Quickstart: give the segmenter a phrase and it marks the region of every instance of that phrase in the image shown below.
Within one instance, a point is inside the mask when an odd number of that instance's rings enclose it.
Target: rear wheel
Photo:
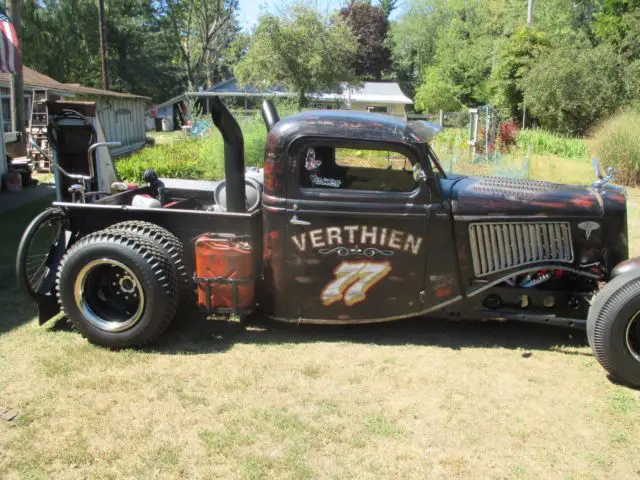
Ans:
[[[597,295],[590,309],[587,324],[587,331],[589,342],[598,361],[609,373],[622,382],[634,387],[640,387],[640,271],[631,271],[614,278]]]
[[[57,208],[48,208],[35,217],[26,229],[19,244],[16,259],[16,272],[19,285],[23,292],[32,299],[36,299],[37,293],[50,273],[50,268],[53,255],[60,241],[64,241],[63,235],[65,230],[66,218],[64,212]]]
[[[184,262],[184,255],[182,242],[172,233],[166,229],[156,224],[149,222],[136,220],[121,222],[113,225],[106,230],[111,231],[121,231],[141,235],[156,243],[163,249],[174,265],[177,277],[180,298],[188,299],[191,303],[195,302],[194,295],[194,287],[192,279],[188,275]]]
[[[100,231],[85,237],[72,246],[62,259],[57,278],[57,294],[62,308],[71,321],[86,338],[93,343],[108,347],[119,348],[149,344],[159,337],[166,329],[175,315],[177,304],[177,289],[175,273],[166,252],[155,243],[140,235],[115,231]]]

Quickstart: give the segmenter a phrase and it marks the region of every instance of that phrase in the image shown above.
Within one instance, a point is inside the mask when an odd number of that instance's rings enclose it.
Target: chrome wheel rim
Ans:
[[[627,325],[625,337],[626,346],[629,352],[636,361],[640,362],[640,312],[637,312]]]
[[[143,314],[145,301],[143,288],[138,278],[131,269],[119,261],[104,258],[91,261],[80,270],[74,285],[74,297],[76,305],[82,314],[89,323],[100,330],[111,333],[123,332],[135,326],[140,320]]]

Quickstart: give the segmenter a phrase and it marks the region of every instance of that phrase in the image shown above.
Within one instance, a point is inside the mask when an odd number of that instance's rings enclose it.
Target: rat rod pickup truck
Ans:
[[[79,165],[62,141],[64,132],[52,125],[52,145],[57,148],[58,200],[29,225],[19,249],[17,268],[20,283],[38,304],[42,323],[61,310],[90,342],[116,348],[149,344],[161,335],[176,315],[178,305],[198,305],[204,313],[247,315],[257,309],[269,318],[296,323],[342,324],[386,321],[416,316],[511,320],[585,328],[596,358],[608,372],[627,384],[640,387],[640,259],[629,260],[625,192],[601,178],[591,186],[571,186],[539,181],[446,174],[429,145],[438,128],[425,122],[408,123],[386,115],[329,110],[300,113],[281,120],[270,101],[263,104],[263,116],[268,130],[263,169],[245,170],[243,138],[237,122],[218,98],[213,98],[212,117],[224,140],[225,181],[218,182],[159,179],[152,170],[145,173],[146,185],[107,195],[95,191],[95,156]],[[35,238],[44,231],[53,234],[42,253]],[[87,131],[84,153],[90,143],[91,128],[78,124]]]

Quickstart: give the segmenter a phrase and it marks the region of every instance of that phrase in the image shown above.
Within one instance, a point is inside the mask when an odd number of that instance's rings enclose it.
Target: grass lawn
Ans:
[[[156,145],[161,145],[174,142],[177,138],[178,139],[185,135],[179,130],[173,130],[175,131],[163,132],[151,131],[147,132],[147,136],[155,139]]]
[[[347,327],[279,325],[265,321],[246,326],[178,317],[176,324],[152,349],[114,352],[92,346],[60,322],[41,328],[33,318],[36,310],[18,295],[12,271],[15,251],[22,228],[45,205],[37,204],[0,216],[0,297],[3,307],[0,319],[0,407],[18,409],[21,417],[11,422],[0,420],[0,478],[331,478],[637,478],[640,474],[640,400],[637,392],[611,383],[590,352],[583,333],[557,328],[510,323],[452,323],[423,319],[376,325]],[[640,190],[630,190],[629,217],[634,254],[640,255]]]

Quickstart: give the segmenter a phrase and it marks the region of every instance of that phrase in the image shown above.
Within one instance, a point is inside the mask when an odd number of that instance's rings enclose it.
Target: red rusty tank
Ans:
[[[196,239],[195,246],[196,273],[198,288],[198,303],[209,310],[222,309],[229,309],[239,311],[250,309],[254,304],[254,295],[253,264],[251,247],[248,243],[238,241],[234,236],[224,236],[212,234],[204,234]],[[236,293],[234,306],[234,289]]]

